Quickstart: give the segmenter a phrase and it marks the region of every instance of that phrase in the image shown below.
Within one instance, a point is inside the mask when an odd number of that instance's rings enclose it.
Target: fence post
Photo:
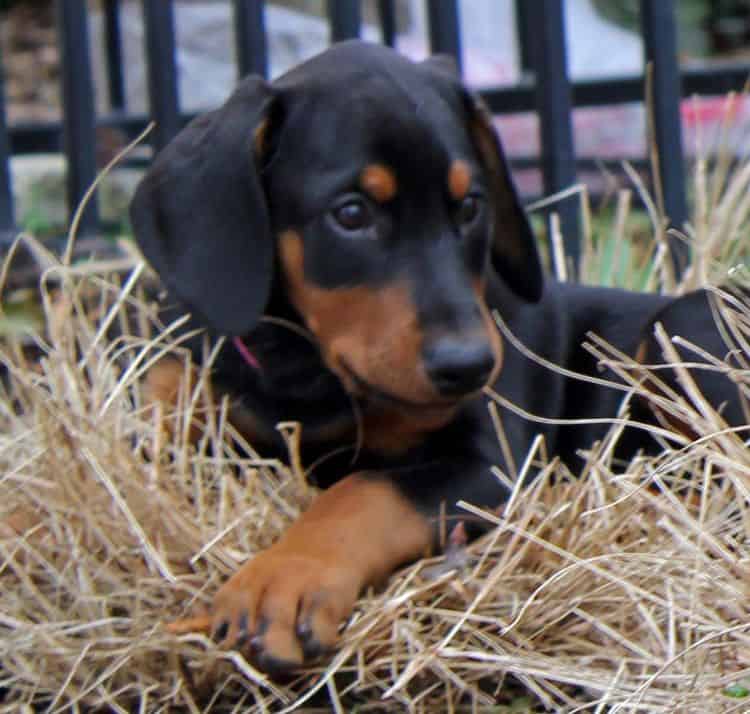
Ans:
[[[569,187],[576,182],[575,156],[573,140],[571,90],[567,74],[566,39],[562,0],[525,0],[530,7],[526,10],[539,19],[537,24],[538,34],[532,55],[536,77],[535,86],[537,112],[540,120],[543,185],[545,194],[551,194]],[[563,200],[555,205],[554,210],[559,214],[566,255],[574,267],[578,265],[580,254],[578,197]]]
[[[10,169],[11,152],[6,120],[4,77],[4,72],[1,61],[2,53],[0,52],[0,190],[0,254],[4,253],[15,238],[16,231]]]
[[[105,0],[103,7],[105,19],[105,39],[107,62],[107,72],[110,108],[118,110],[122,110],[125,106],[125,93],[122,66],[122,56],[121,33],[119,10],[119,0]]]
[[[89,50],[88,20],[85,0],[58,0],[57,7],[61,55],[64,145],[67,163],[66,180],[69,215],[73,215],[85,193],[95,179],[96,172],[94,95]],[[98,211],[96,197],[92,197],[83,213],[79,227],[79,235],[92,235],[98,227]]]
[[[460,33],[460,19],[457,0],[427,0],[428,19],[431,53],[444,53],[452,55],[456,62],[460,73],[462,66],[462,59]]]
[[[516,30],[518,41],[518,55],[519,63],[522,73],[525,73],[533,70],[533,61],[532,50],[534,42],[536,24],[535,17],[530,11],[530,4],[525,0],[515,0],[514,5],[515,14]]]
[[[152,136],[154,149],[159,151],[176,135],[180,128],[177,76],[175,57],[174,16],[172,0],[142,0],[147,62],[149,103],[151,115],[156,123]]]
[[[330,36],[331,42],[336,42],[359,37],[361,22],[361,15],[360,0],[328,0],[328,11],[330,23]]]
[[[381,26],[382,38],[383,43],[390,47],[395,47],[396,42],[397,28],[395,0],[378,0],[378,14]]]
[[[646,59],[652,66],[652,92],[651,103],[658,164],[657,168],[661,189],[662,207],[672,226],[682,229],[688,218],[685,184],[685,166],[683,152],[680,110],[681,80],[677,52],[674,0],[641,0],[640,9]],[[670,246],[677,276],[685,268],[688,258],[688,250],[684,242],[675,237],[670,237]]]
[[[234,12],[234,27],[238,75],[240,79],[248,74],[257,74],[264,77],[268,77],[268,67],[264,4],[264,0],[233,0]]]

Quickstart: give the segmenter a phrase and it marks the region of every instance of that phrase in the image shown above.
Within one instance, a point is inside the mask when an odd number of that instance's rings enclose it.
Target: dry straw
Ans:
[[[217,404],[197,445],[187,443],[192,414],[211,398],[205,369],[171,414],[144,402],[140,381],[147,368],[167,352],[187,361],[171,326],[159,325],[142,292],[145,270],[136,257],[113,279],[112,265],[67,266],[33,244],[47,267],[40,285],[47,330],[32,339],[40,357],[28,358],[28,344],[8,340],[0,352],[5,373],[0,398],[0,678],[8,711],[35,704],[53,711],[89,706],[111,711],[276,711],[318,707],[323,711],[504,711],[499,705],[513,703],[514,711],[728,712],[750,710],[750,545],[750,458],[745,430],[730,430],[682,370],[683,394],[662,393],[661,408],[700,434],[693,442],[665,427],[652,430],[664,447],[661,455],[617,464],[611,454],[628,412],[628,398],[644,388],[644,372],[592,335],[589,348],[623,380],[623,409],[605,440],[591,446],[584,469],[574,477],[548,456],[540,439],[518,471],[541,466],[541,477],[494,513],[464,503],[468,516],[484,519],[494,526],[482,540],[396,573],[385,590],[362,597],[331,662],[307,669],[293,682],[274,685],[235,652],[222,651],[201,635],[172,636],[162,624],[207,606],[219,585],[244,559],[272,543],[310,499],[298,470],[257,454],[232,431],[224,404]],[[695,257],[681,284],[667,285],[677,293],[703,282],[718,282],[747,256],[750,164],[732,166],[723,158],[711,172],[700,161],[694,171],[697,214],[685,233]],[[743,368],[712,359],[709,367],[730,373],[744,396],[750,388],[750,307],[717,292],[717,316]],[[668,253],[660,211],[649,201],[657,244],[647,255],[657,285]],[[631,199],[621,192],[614,229],[621,239]],[[490,394],[490,406],[502,444],[501,395]],[[676,358],[672,339],[658,333],[667,363]],[[589,234],[583,275],[599,258]],[[518,474],[495,471],[487,476],[513,482]],[[584,200],[585,226],[592,223]]]

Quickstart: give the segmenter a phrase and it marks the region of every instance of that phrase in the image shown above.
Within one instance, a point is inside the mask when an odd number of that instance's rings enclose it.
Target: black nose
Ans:
[[[495,365],[495,357],[488,342],[484,340],[464,340],[452,337],[444,337],[430,344],[424,351],[423,357],[427,374],[439,392],[445,396],[461,396],[481,388],[487,381]]]

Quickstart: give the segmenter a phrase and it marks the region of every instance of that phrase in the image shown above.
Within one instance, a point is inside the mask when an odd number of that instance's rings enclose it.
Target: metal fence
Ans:
[[[15,226],[8,159],[13,152],[44,151],[62,144],[67,160],[67,197],[70,215],[96,176],[94,132],[97,126],[116,127],[132,137],[153,119],[157,124],[149,139],[155,151],[164,146],[190,117],[180,111],[176,66],[174,3],[170,0],[141,0],[144,24],[144,56],[147,68],[150,117],[129,113],[125,102],[119,0],[103,0],[109,105],[107,113],[96,116],[88,28],[89,19],[86,0],[57,0],[57,27],[60,47],[63,112],[62,124],[6,125],[4,92],[0,83],[0,233],[12,237]],[[536,110],[540,118],[541,156],[535,159],[542,171],[544,193],[554,193],[575,183],[576,171],[571,112],[573,107],[604,105],[644,100],[645,84],[643,75],[571,83],[566,73],[566,34],[562,0],[514,0],[523,75],[518,84],[481,92],[492,111],[499,114]],[[742,89],[748,75],[748,65],[725,65],[718,69],[694,69],[681,72],[677,61],[675,0],[640,0],[640,19],[647,62],[652,66],[653,116],[660,161],[664,207],[673,224],[681,225],[687,217],[684,163],[682,154],[679,99],[692,93],[715,94]],[[253,72],[267,75],[268,69],[264,0],[232,0],[238,77]],[[461,62],[460,2],[456,0],[425,0],[429,25],[429,45],[433,52],[448,52]],[[360,0],[326,0],[331,42],[359,36],[362,25]],[[575,260],[578,254],[578,207],[570,200],[557,206],[569,256]],[[382,42],[392,46],[396,41],[396,0],[376,0]],[[82,234],[95,234],[99,227],[96,202],[90,202],[79,227]]]

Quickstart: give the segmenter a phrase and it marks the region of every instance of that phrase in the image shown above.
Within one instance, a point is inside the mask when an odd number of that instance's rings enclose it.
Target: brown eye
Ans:
[[[351,232],[359,231],[368,227],[372,224],[372,217],[369,208],[362,200],[356,199],[352,199],[334,209],[332,214],[335,221],[344,229]]]
[[[480,210],[480,199],[475,196],[468,196],[462,200],[458,210],[458,221],[460,225],[469,225],[478,217]]]

